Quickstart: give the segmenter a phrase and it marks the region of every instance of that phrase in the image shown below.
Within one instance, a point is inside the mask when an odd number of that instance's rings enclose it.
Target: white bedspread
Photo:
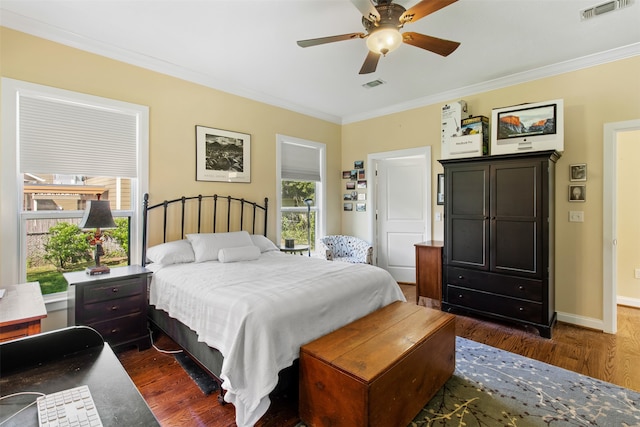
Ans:
[[[300,346],[397,300],[405,301],[401,290],[389,273],[377,267],[361,264],[351,264],[267,251],[258,260],[230,263],[210,262],[171,265],[154,271],[150,293],[150,303],[196,331],[200,340],[220,351],[224,357],[221,376],[226,400],[234,404],[236,411],[236,422],[239,427],[254,425],[270,406],[269,394],[277,384],[279,371],[291,365],[299,355]]]

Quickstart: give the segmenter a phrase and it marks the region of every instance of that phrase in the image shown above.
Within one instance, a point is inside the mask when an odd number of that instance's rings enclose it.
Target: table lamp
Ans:
[[[96,229],[94,240],[96,243],[94,259],[95,261],[95,266],[86,268],[86,274],[93,275],[106,274],[110,272],[109,266],[104,265],[100,265],[100,256],[104,255],[104,251],[102,247],[102,239],[101,229],[106,228],[115,228],[116,226],[111,213],[109,201],[105,200],[101,200],[98,194],[98,200],[89,200],[79,227],[82,229]]]

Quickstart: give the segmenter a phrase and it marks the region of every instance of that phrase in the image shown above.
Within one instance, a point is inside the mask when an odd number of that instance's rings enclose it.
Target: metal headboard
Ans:
[[[142,265],[146,266],[146,257],[148,238],[149,212],[162,207],[163,211],[162,242],[166,243],[170,206],[180,203],[180,239],[185,237],[186,214],[190,212],[189,209],[197,209],[196,233],[200,233],[203,225],[203,202],[212,198],[212,221],[204,223],[212,227],[212,233],[217,231],[219,210],[221,215],[226,214],[226,232],[231,231],[232,218],[239,219],[239,232],[244,229],[246,221],[250,221],[247,231],[255,235],[257,228],[260,224],[258,220],[261,213],[263,214],[262,233],[266,238],[267,232],[267,220],[268,198],[264,199],[263,205],[240,198],[229,196],[220,196],[216,194],[208,196],[199,195],[188,197],[183,196],[172,200],[168,200],[149,206],[149,194],[145,192],[143,203],[143,230]]]

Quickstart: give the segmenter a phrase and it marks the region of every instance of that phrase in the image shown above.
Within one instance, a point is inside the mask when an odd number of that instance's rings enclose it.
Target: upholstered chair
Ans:
[[[325,250],[325,257],[327,260],[340,261],[354,263],[361,263],[372,264],[372,258],[373,248],[370,243],[357,237],[344,235],[330,235],[319,239]]]

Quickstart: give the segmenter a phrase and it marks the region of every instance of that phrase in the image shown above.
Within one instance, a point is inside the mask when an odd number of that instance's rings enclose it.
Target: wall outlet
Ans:
[[[569,211],[569,222],[584,222],[584,212],[582,211]]]
[[[634,276],[636,279],[640,279],[640,268],[636,268],[634,271]]]

